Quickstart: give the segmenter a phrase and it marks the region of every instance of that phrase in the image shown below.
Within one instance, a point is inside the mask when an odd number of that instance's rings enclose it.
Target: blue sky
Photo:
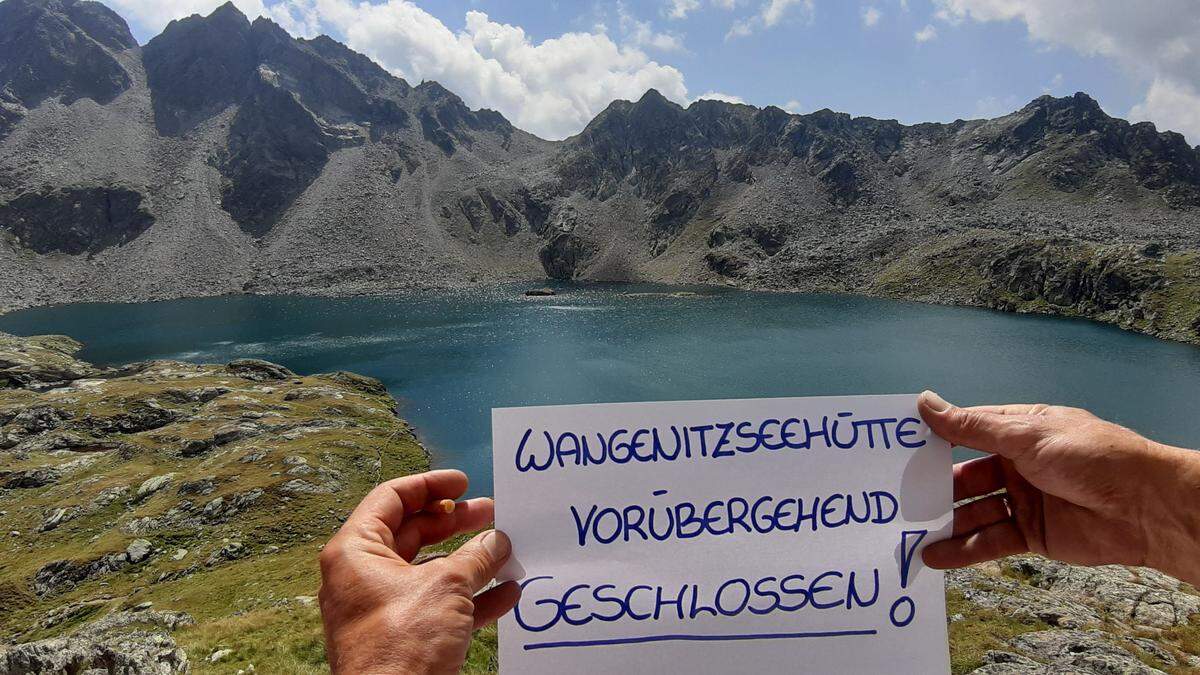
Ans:
[[[677,21],[664,17],[661,2],[626,3],[628,10],[658,30],[678,34],[687,52],[654,55],[684,72],[689,91],[697,95],[712,91],[734,95],[758,106],[798,101],[804,112],[824,108],[909,122],[949,120],[1008,113],[1048,91],[1056,96],[1083,90],[1097,98],[1108,111],[1124,115],[1140,98],[1142,90],[1111,61],[1098,57],[1085,57],[1063,48],[1040,48],[1031,44],[1024,26],[1018,22],[963,23],[949,28],[932,17],[936,9],[929,1],[911,0],[907,12],[896,2],[831,2],[818,4],[810,16],[796,9],[774,26],[747,37],[725,39],[732,21],[753,12],[749,4],[736,12],[704,7]],[[586,30],[612,12],[592,3],[549,2],[543,11],[530,11],[531,3],[512,0],[467,1],[436,0],[418,3],[452,28],[461,28],[466,10],[483,8],[494,21],[522,25],[536,42],[573,30]],[[937,38],[918,43],[913,35],[927,25],[935,25]],[[874,26],[865,26],[862,14],[868,6],[881,12]]]
[[[437,79],[473,106],[497,108],[517,124],[544,137],[559,138],[576,132],[612,98],[635,98],[650,85],[682,104],[712,95],[804,112],[825,108],[911,123],[996,116],[1016,110],[1040,94],[1090,93],[1111,115],[1151,120],[1200,141],[1200,53],[1200,3],[1195,0],[950,0],[647,0],[616,2],[485,0],[234,0],[248,15],[266,14],[297,35],[331,34],[410,80]],[[174,16],[211,11],[221,0],[108,0],[131,24],[144,43]]]

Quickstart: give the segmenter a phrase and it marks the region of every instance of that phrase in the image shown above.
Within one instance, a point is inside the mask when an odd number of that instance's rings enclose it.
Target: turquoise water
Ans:
[[[106,365],[160,357],[210,363],[251,356],[278,362],[304,374],[344,369],[374,376],[386,383],[441,467],[462,467],[473,479],[473,494],[490,492],[490,407],[536,404],[910,392],[932,387],[956,403],[1039,401],[1083,406],[1165,442],[1200,448],[1200,348],[1161,341],[1088,322],[846,296],[754,293],[704,290],[696,298],[644,293],[674,289],[638,286],[564,287],[562,296],[524,299],[518,287],[487,292],[425,293],[397,297],[337,298],[238,296],[138,304],[86,304],[34,309],[0,316],[0,330],[20,334],[63,333],[87,343],[82,357]]]

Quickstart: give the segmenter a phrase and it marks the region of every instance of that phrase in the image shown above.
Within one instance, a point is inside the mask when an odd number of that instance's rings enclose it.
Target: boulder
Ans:
[[[230,542],[213,552],[207,559],[204,564],[209,567],[223,562],[236,560],[245,557],[249,555],[249,551],[241,542]]]
[[[168,473],[150,478],[144,481],[138,488],[134,497],[134,501],[143,501],[155,493],[169,486],[174,477],[175,473]]]
[[[135,564],[142,562],[150,557],[153,550],[152,543],[145,539],[137,539],[130,543],[126,550],[126,555],[129,562]]]
[[[258,382],[283,380],[295,378],[296,374],[282,366],[258,359],[241,359],[230,362],[226,367],[227,371],[239,377]]]
[[[58,482],[64,473],[60,468],[51,466],[43,466],[31,469],[9,472],[0,471],[0,485],[8,489],[29,489],[40,488]]]
[[[339,385],[373,396],[384,396],[388,393],[386,387],[378,379],[344,371],[338,371],[333,373],[317,375],[316,377],[334,382]]]

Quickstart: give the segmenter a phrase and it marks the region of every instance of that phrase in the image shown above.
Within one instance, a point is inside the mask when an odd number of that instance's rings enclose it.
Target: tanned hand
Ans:
[[[923,393],[917,404],[921,415],[933,431],[953,444],[987,452],[988,456],[954,466],[954,500],[976,499],[954,509],[953,538],[929,545],[924,551],[924,562],[934,568],[958,567],[1028,551],[1069,563],[1085,565],[1117,564],[1150,566],[1196,584],[1200,578],[1200,453],[1157,443],[1081,409],[1035,404],[1020,404],[959,408],[930,392]]]
[[[510,543],[505,535],[493,530],[480,534],[449,555],[417,565],[411,564],[421,547],[439,543],[456,534],[478,530],[494,520],[494,504],[488,498],[446,503],[466,493],[467,477],[460,471],[436,471],[392,480],[381,485],[368,494],[322,551],[320,605],[325,630],[327,657],[333,674],[406,674],[457,673],[463,665],[474,630],[493,622],[516,604],[520,590],[515,582],[504,583],[480,594],[510,555]]]

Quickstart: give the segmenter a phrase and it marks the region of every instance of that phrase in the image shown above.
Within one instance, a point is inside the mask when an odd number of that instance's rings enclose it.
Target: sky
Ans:
[[[546,138],[560,139],[578,132],[613,99],[637,100],[651,86],[684,106],[698,98],[715,98],[805,113],[823,108],[909,123],[999,116],[1014,111],[1042,94],[1061,96],[1083,91],[1096,98],[1107,113],[1183,133],[1192,144],[1200,143],[1200,0],[627,0],[616,2],[551,0],[233,0],[251,18],[263,14],[300,38],[329,34],[414,84],[432,78],[458,94],[471,106],[497,109],[519,127]],[[142,44],[157,34],[171,19],[210,11],[224,0],[103,0],[126,18]]]

